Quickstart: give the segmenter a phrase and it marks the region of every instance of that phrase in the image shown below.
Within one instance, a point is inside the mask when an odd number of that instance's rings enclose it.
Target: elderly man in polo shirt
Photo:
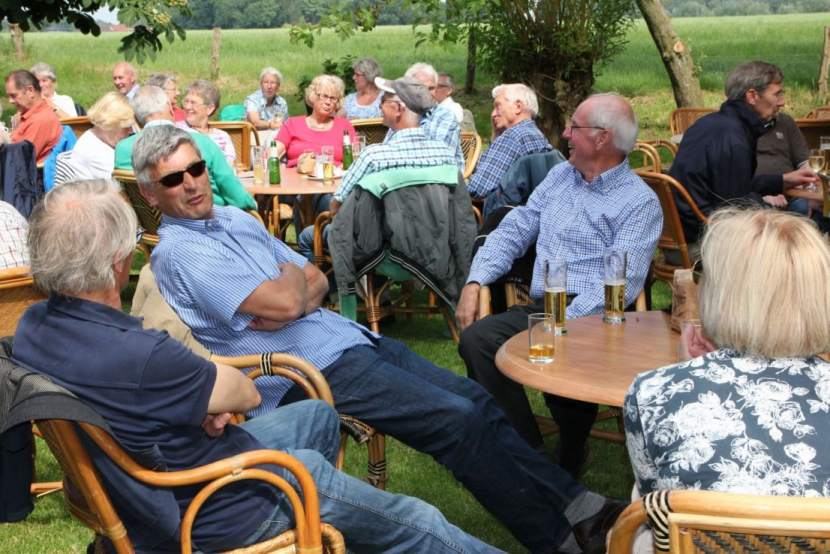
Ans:
[[[501,374],[495,365],[494,358],[499,346],[518,332],[527,328],[527,314],[543,311],[545,261],[560,258],[567,262],[567,292],[571,300],[566,313],[568,319],[602,312],[604,304],[603,255],[608,248],[623,250],[629,253],[625,304],[632,304],[642,288],[663,224],[661,207],[655,193],[629,169],[627,155],[634,146],[638,130],[634,113],[627,101],[615,94],[596,94],[579,105],[563,135],[570,145],[570,162],[556,165],[534,191],[525,206],[514,208],[489,235],[475,257],[457,308],[457,317],[463,330],[459,350],[470,375],[491,393],[510,421],[530,446],[541,450],[542,439],[522,386]],[[559,464],[577,476],[585,464],[587,455],[586,441],[597,412],[597,405],[546,395],[546,402],[560,427]],[[476,321],[479,289],[499,279],[535,243],[536,256],[530,293],[534,303],[529,306],[516,306],[505,312]]]
[[[45,161],[59,140],[62,130],[60,122],[48,102],[42,96],[39,82],[35,75],[26,70],[15,70],[6,76],[5,83],[6,94],[10,103],[17,108],[17,124],[11,134],[11,142],[20,142],[26,140],[34,145],[36,161],[39,164]]]
[[[147,129],[136,143],[133,155],[138,180],[148,201],[163,213],[159,244],[153,251],[152,265],[163,297],[190,328],[197,339],[215,353],[224,355],[276,351],[302,356],[321,369],[331,388],[338,408],[417,449],[430,454],[450,471],[533,552],[604,552],[604,539],[598,539],[617,515],[621,505],[590,492],[526,444],[509,424],[481,386],[419,357],[399,342],[371,333],[365,327],[319,307],[329,285],[322,272],[269,233],[252,218],[235,210],[213,205],[207,178],[199,171],[200,155],[189,134],[166,125]],[[271,378],[258,385],[263,402],[249,413],[260,415],[302,396],[302,391],[283,378]]]
[[[113,84],[117,91],[131,100],[137,92],[140,86],[136,81],[136,72],[134,67],[128,62],[123,61],[117,63],[114,67],[112,77]]]
[[[492,119],[496,138],[480,159],[467,185],[471,195],[482,198],[497,189],[504,175],[513,163],[523,156],[534,153],[551,151],[553,148],[533,121],[538,112],[538,103],[536,95],[528,86],[519,83],[498,85],[492,91],[493,102]]]

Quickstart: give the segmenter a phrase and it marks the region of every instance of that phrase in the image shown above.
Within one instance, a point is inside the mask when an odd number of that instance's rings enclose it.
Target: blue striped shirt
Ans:
[[[443,142],[447,145],[454,154],[454,162],[463,173],[465,166],[464,155],[461,146],[461,139],[460,135],[461,131],[460,125],[452,113],[446,108],[437,104],[427,115],[421,118],[420,127],[424,132],[427,138]],[[396,132],[390,128],[385,138],[384,143],[388,142]]]
[[[335,199],[342,203],[357,183],[364,177],[369,174],[388,169],[404,167],[409,168],[435,166],[456,163],[453,153],[443,142],[428,139],[421,128],[405,128],[397,131],[383,143],[368,146],[346,173],[334,195]]]
[[[204,220],[188,220],[164,216],[159,230],[160,244],[153,250],[152,264],[162,295],[174,310],[191,329],[197,340],[215,354],[230,356],[271,352],[281,352],[303,357],[322,370],[353,346],[372,344],[370,332],[358,324],[324,309],[318,309],[273,332],[255,331],[247,328],[255,316],[237,311],[240,305],[263,281],[279,278],[279,264],[290,262],[302,268],[308,261],[271,235],[253,218],[236,208],[215,206],[211,218]],[[277,376],[256,379],[263,403],[250,413],[255,416],[277,407],[284,394],[293,384],[288,380]]]
[[[589,183],[568,161],[556,165],[531,195],[526,206],[514,208],[488,237],[485,243],[475,256],[467,282],[491,283],[506,273],[512,265],[536,240],[536,256],[530,292],[532,298],[541,298],[544,287],[544,261],[557,257],[567,261],[567,293],[576,295],[567,309],[567,318],[574,318],[601,312],[604,306],[603,253],[610,247],[628,252],[625,304],[631,304],[642,289],[663,225],[662,211],[656,195],[629,167],[627,158],[619,165],[605,172]]]
[[[526,119],[503,131],[501,135],[496,138],[482,156],[477,165],[474,173],[467,184],[468,191],[472,196],[484,197],[498,188],[504,175],[513,163],[521,157],[529,154],[549,151],[554,149],[531,119]]]

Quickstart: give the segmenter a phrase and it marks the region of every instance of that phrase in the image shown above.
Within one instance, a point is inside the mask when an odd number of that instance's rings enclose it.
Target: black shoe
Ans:
[[[613,526],[621,512],[630,504],[625,501],[607,498],[600,510],[593,516],[579,522],[572,527],[573,535],[584,554],[604,554],[606,550],[606,543],[607,535]]]
[[[588,443],[586,441],[581,461],[577,467],[567,467],[562,463],[561,448],[561,443],[557,443],[552,455],[552,461],[564,469],[577,481],[583,477],[591,463],[592,459],[592,452]]]

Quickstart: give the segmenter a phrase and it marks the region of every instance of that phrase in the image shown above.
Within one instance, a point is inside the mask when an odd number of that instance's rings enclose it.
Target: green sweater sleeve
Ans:
[[[206,161],[215,203],[217,205],[228,205],[237,207],[244,210],[255,210],[257,206],[253,198],[244,188],[231,167],[227,162],[220,148],[206,135],[199,133],[193,133],[193,137],[200,149],[203,159]]]

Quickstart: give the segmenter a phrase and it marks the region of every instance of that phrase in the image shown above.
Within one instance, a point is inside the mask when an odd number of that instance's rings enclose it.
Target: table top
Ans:
[[[340,182],[340,178],[325,182],[311,179],[296,172],[296,168],[287,168],[283,164],[281,168],[281,185],[253,185],[253,171],[240,172],[238,176],[245,189],[252,194],[277,195],[304,195],[330,193],[334,193]]]
[[[661,311],[629,312],[625,314],[626,320],[623,325],[610,325],[602,322],[602,315],[594,315],[566,321],[567,335],[556,337],[554,361],[546,365],[528,362],[528,342],[527,331],[521,332],[504,343],[496,354],[496,365],[502,372],[513,380],[541,391],[579,400],[613,406],[621,407],[626,393],[637,374],[677,362],[679,334],[671,329],[669,315]]]

